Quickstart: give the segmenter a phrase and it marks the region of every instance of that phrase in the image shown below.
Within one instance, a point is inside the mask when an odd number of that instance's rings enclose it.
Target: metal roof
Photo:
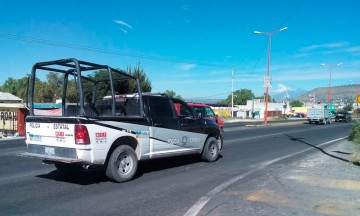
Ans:
[[[22,100],[22,99],[10,93],[6,92],[0,92],[0,102],[21,102]]]

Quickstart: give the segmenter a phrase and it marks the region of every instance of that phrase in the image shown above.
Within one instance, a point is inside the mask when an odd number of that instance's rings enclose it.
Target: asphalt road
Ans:
[[[7,215],[220,215],[251,215],[251,207],[246,213],[242,212],[243,206],[232,206],[230,201],[220,197],[226,191],[230,194],[232,200],[242,199],[241,193],[257,189],[248,187],[251,181],[267,177],[263,170],[271,165],[274,172],[290,163],[299,161],[316,152],[321,152],[322,148],[335,144],[349,134],[351,124],[343,123],[334,123],[330,125],[299,124],[282,126],[254,127],[248,127],[242,126],[237,123],[231,124],[227,123],[225,127],[224,146],[220,159],[213,163],[206,163],[199,160],[197,156],[191,156],[157,160],[141,163],[138,174],[133,181],[119,184],[108,181],[101,169],[85,171],[73,176],[64,176],[57,172],[53,165],[44,165],[36,159],[19,157],[15,155],[25,150],[24,140],[0,141],[0,215]],[[267,208],[263,215],[278,215],[277,211]],[[220,213],[212,213],[218,206],[222,207]],[[231,188],[236,188],[236,193],[231,193]],[[260,215],[255,210],[252,215]],[[302,215],[310,215],[305,211]],[[248,185],[244,189],[241,185]]]

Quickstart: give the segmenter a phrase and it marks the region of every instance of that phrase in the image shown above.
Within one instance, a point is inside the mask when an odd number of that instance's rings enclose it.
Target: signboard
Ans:
[[[271,88],[271,84],[272,78],[271,76],[264,76],[264,86],[262,87],[267,88]]]
[[[360,103],[360,95],[358,95],[357,98],[357,103]]]
[[[17,130],[18,116],[17,108],[9,107],[11,108],[6,108],[2,107],[1,109],[0,107],[0,130]]]

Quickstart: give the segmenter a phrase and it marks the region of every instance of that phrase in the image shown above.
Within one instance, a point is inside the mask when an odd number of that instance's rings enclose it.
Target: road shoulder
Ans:
[[[300,160],[289,164],[277,163],[271,165],[259,173],[258,177],[253,180],[238,184],[228,188],[219,194],[215,199],[208,203],[200,213],[206,215],[359,215],[358,205],[360,206],[359,194],[360,190],[360,167],[349,162],[350,153],[357,151],[357,147],[351,142],[343,139],[342,141],[311,154]]]

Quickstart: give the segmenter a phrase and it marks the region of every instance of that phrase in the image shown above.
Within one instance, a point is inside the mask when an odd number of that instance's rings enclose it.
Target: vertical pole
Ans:
[[[232,83],[231,98],[231,117],[233,117],[233,100],[234,94],[233,96],[234,89],[233,85],[235,84],[233,84],[234,80],[234,68],[232,68],[232,75],[231,80],[232,78]]]
[[[268,96],[269,98],[268,93],[268,88],[270,87],[266,86],[266,94],[265,105],[264,120],[264,124],[267,124],[268,120]],[[271,34],[268,34],[268,59],[267,76],[271,75],[270,74],[270,60],[271,44]]]
[[[356,81],[356,95],[355,99],[356,105],[355,113],[355,117],[358,117],[358,106],[359,108],[358,103],[357,97],[359,96],[358,81]]]
[[[332,72],[332,68],[330,65],[330,77],[328,91],[328,110],[330,110],[330,90],[331,86]]]

